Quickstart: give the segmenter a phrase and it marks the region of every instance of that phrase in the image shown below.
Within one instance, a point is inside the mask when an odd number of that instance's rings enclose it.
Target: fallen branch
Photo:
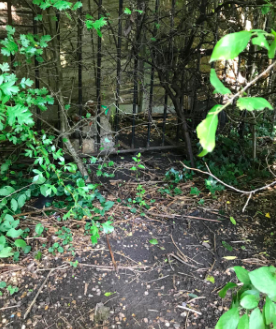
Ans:
[[[50,270],[50,271],[47,276],[43,283],[42,284],[34,298],[24,315],[24,318],[25,320],[31,310],[39,295],[46,283],[50,276],[53,271],[54,270]]]
[[[243,194],[248,195],[248,198],[245,205],[242,210],[242,212],[244,212],[253,194],[264,190],[276,185],[276,180],[269,184],[253,190],[249,191],[241,190],[229,185],[221,180],[209,171],[207,172],[201,170],[196,168],[192,168],[187,166],[182,162],[180,160],[180,162],[184,168],[198,172],[212,177],[218,181],[221,184],[239,193]]]
[[[161,214],[150,212],[146,212],[149,214],[153,216],[165,218],[175,219],[177,217],[185,217],[190,219],[201,220],[205,221],[216,222],[221,223],[221,221],[213,219],[209,219],[201,217],[192,216],[188,215],[169,214]]]
[[[202,313],[193,309],[178,305],[177,308],[183,309],[189,311],[193,312],[197,314],[202,315]]]

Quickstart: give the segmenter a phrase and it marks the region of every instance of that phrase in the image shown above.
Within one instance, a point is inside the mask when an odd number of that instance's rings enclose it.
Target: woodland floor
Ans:
[[[217,199],[213,199],[206,191],[198,197],[190,194],[190,186],[196,186],[204,192],[204,181],[199,177],[192,182],[178,184],[183,194],[172,197],[167,195],[157,197],[157,189],[165,183],[150,184],[158,179],[160,173],[176,165],[173,160],[182,159],[169,154],[144,156],[143,161],[148,167],[150,176],[140,177],[151,181],[145,182],[147,199],[157,199],[145,217],[130,213],[127,207],[117,206],[109,211],[114,215],[115,232],[109,236],[110,249],[106,237],[102,236],[97,245],[93,247],[89,241],[89,237],[83,235],[83,226],[76,230],[76,222],[57,223],[54,216],[47,218],[40,216],[36,218],[49,228],[43,240],[29,240],[33,245],[33,251],[40,249],[42,243],[49,242],[58,225],[67,225],[73,231],[76,256],[72,257],[70,253],[51,255],[45,248],[41,262],[34,259],[34,253],[26,255],[16,264],[0,263],[0,280],[19,287],[19,292],[10,297],[4,294],[0,302],[0,328],[70,328],[74,329],[145,328],[153,329],[174,328],[214,328],[218,319],[230,304],[230,294],[223,300],[218,297],[218,292],[227,282],[236,280],[230,268],[235,265],[241,265],[250,270],[259,266],[274,264],[276,255],[275,244],[275,189],[253,197],[245,213],[240,212],[246,200],[238,194],[230,191],[220,193]],[[126,199],[134,193],[135,184],[118,182],[115,178],[107,188],[110,194],[110,199]],[[80,264],[75,268],[70,266],[69,262],[77,260]],[[111,260],[111,250],[117,266],[117,273]],[[200,198],[205,198],[205,204],[201,207],[197,203]],[[156,238],[159,244],[153,245],[148,241]],[[233,225],[229,219],[232,215],[238,224]],[[24,320],[24,315],[33,301],[32,307]],[[121,179],[125,179],[126,172],[121,173]],[[172,219],[172,213],[181,215]],[[218,222],[203,220],[204,219],[218,220]],[[122,160],[129,161],[127,156]]]

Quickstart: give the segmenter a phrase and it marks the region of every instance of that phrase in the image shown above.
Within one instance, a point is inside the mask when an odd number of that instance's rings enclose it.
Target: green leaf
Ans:
[[[0,281],[0,289],[5,288],[7,285],[5,281]]]
[[[72,10],[76,10],[82,7],[83,6],[81,2],[79,1],[77,2],[76,2],[72,8]]]
[[[215,278],[213,276],[209,275],[207,275],[205,279],[205,280],[210,282],[214,284],[215,284]]]
[[[229,310],[221,316],[216,326],[215,325],[215,329],[236,329],[237,326],[239,322],[239,312],[238,308],[233,308]]]
[[[56,2],[53,6],[54,7],[61,11],[63,10],[70,9],[70,8],[72,4],[68,1],[60,0]]]
[[[243,297],[248,295],[252,295],[256,297],[258,299],[260,298],[260,294],[258,290],[254,289],[249,289],[251,290],[247,290],[242,293],[240,297],[240,298],[244,298]]]
[[[37,184],[39,185],[45,183],[46,179],[42,174],[39,174],[33,177],[33,184]]]
[[[238,284],[232,283],[234,282],[230,282],[226,284],[219,292],[220,293],[218,293],[221,298],[224,298],[225,297],[228,290],[233,288],[238,286],[236,285]]]
[[[246,309],[252,309],[257,307],[259,302],[259,298],[258,300],[257,297],[253,295],[247,295],[242,298],[241,297],[240,304],[241,306]]]
[[[14,199],[12,199],[11,202],[11,208],[13,212],[17,212],[16,211],[18,208],[18,202]]]
[[[157,239],[152,239],[148,241],[150,242],[149,243],[153,245],[157,245],[158,243]]]
[[[16,247],[21,248],[25,248],[26,246],[26,242],[22,239],[17,239],[14,243]]]
[[[41,37],[40,40],[40,45],[43,49],[44,48],[48,46],[48,42],[51,40],[51,36],[49,35],[45,35]]]
[[[116,293],[114,292],[107,292],[103,295],[107,297],[108,297]]]
[[[268,50],[270,49],[270,47],[267,40],[264,35],[263,33],[258,33],[257,37],[252,38],[252,44],[256,45],[260,47],[265,48]]]
[[[233,247],[225,241],[222,241],[222,245],[229,251],[233,251]]]
[[[38,223],[35,228],[35,231],[38,235],[39,236],[43,233],[44,229],[44,226],[40,223]]]
[[[230,220],[233,225],[236,225],[236,220],[232,217],[230,217]]]
[[[25,194],[21,194],[18,199],[18,207],[21,208],[23,207],[26,201],[26,195]]]
[[[0,252],[0,258],[6,258],[12,256],[14,254],[11,247],[5,247],[7,248],[3,248]]]
[[[23,250],[24,254],[28,254],[31,250],[32,247],[27,245],[23,248]]]
[[[269,14],[270,8],[271,5],[269,4],[265,5],[264,4],[261,8],[261,13],[264,15],[266,15],[268,12]]]
[[[17,94],[19,91],[19,87],[14,85],[16,81],[12,80],[10,81],[9,81],[5,83],[1,84],[0,89],[1,87],[1,89],[5,95],[10,96],[14,94]]]
[[[200,195],[201,191],[196,187],[191,187],[191,189],[190,194],[193,195],[198,195],[196,196]]]
[[[4,235],[3,235],[1,236],[0,237],[0,249],[4,247],[6,243],[6,239]]]
[[[10,69],[9,64],[5,62],[6,63],[0,64],[0,68],[2,71],[3,72],[8,72]]]
[[[18,230],[14,229],[16,228],[11,228],[11,230],[10,228],[6,234],[9,237],[13,238],[17,238],[24,233],[24,231],[20,229]]]
[[[215,68],[214,70],[212,67],[210,74],[210,81],[211,83],[215,89],[214,93],[219,93],[223,95],[230,94],[232,94],[231,93],[230,89],[229,89],[223,85],[223,84],[219,79],[216,74]]]
[[[246,110],[250,111],[257,110],[262,110],[266,108],[273,110],[273,108],[271,104],[265,99],[260,97],[250,97],[246,98],[240,98],[237,102],[237,106],[238,106],[240,110]]]
[[[38,15],[33,19],[37,21],[42,21],[43,17],[43,16],[39,14],[40,15]]]
[[[240,318],[239,322],[238,327],[237,329],[249,329],[249,318],[247,314],[245,314]]]
[[[131,11],[129,8],[125,8],[124,11],[125,14],[130,15],[131,15],[132,12]]]
[[[265,319],[266,325],[270,325],[272,323],[276,320],[276,308],[275,304],[271,301],[269,297],[266,297],[266,300],[264,308]]]
[[[0,189],[0,196],[7,196],[11,194],[15,191],[15,189],[9,186],[6,186]]]
[[[271,28],[271,32],[274,36],[274,39],[270,46],[268,53],[268,57],[271,59],[273,59],[275,55],[276,45],[276,32],[272,29]]]
[[[104,234],[108,234],[113,232],[114,231],[114,227],[112,226],[113,222],[108,220],[108,222],[107,220],[104,224],[103,222],[102,226]]]
[[[211,56],[211,58],[210,62],[223,59],[226,60],[231,60],[237,57],[246,47],[251,37],[251,32],[247,31],[239,31],[241,32],[232,33],[225,36],[221,39],[218,42],[215,46],[215,47]]]
[[[80,178],[79,179],[78,178],[76,182],[78,187],[84,187],[85,186],[85,182],[84,179]]]
[[[268,297],[275,301],[276,297],[276,278],[271,272],[269,268],[270,267],[262,267],[260,268],[255,270],[249,273],[249,276],[252,283],[256,289],[257,289],[261,292],[268,295]]]
[[[264,320],[263,322],[263,317],[259,309],[257,308],[253,310],[250,316],[249,323],[249,329],[265,329]]]
[[[244,286],[248,286],[250,283],[249,272],[247,270],[240,266],[234,266],[233,268],[237,276],[238,280],[244,284]]]
[[[201,146],[202,146],[203,150],[208,152],[212,152],[215,146],[215,139],[216,131],[218,123],[218,117],[219,109],[223,106],[219,105],[215,105],[209,112],[207,115],[206,119],[201,122],[197,127],[196,129],[198,138],[199,138]]]

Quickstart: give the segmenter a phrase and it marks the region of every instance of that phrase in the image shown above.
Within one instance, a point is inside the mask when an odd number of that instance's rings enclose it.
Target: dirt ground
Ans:
[[[241,265],[249,270],[260,266],[275,265],[275,213],[274,209],[275,191],[270,191],[252,200],[247,209],[247,213],[240,213],[245,200],[233,192],[222,192],[216,200],[206,194],[204,207],[196,204],[200,197],[189,195],[191,183],[187,182],[180,186],[183,192],[180,196],[170,197],[165,195],[159,198],[146,217],[130,214],[127,209],[118,211],[115,222],[115,231],[107,238],[103,235],[97,245],[93,247],[86,236],[73,229],[76,253],[75,258],[69,253],[59,254],[55,257],[45,251],[41,261],[34,259],[34,252],[21,258],[18,263],[10,264],[2,262],[0,266],[0,280],[19,287],[19,291],[11,296],[4,294],[0,301],[0,328],[35,328],[39,329],[52,328],[92,329],[127,328],[141,329],[186,328],[214,328],[217,321],[230,304],[230,294],[223,300],[218,297],[218,292],[227,282],[236,280],[230,268],[235,265]],[[120,193],[117,182],[113,182],[112,188],[117,197]],[[164,159],[154,159],[154,166],[160,168]],[[122,192],[126,197],[131,192],[125,184]],[[153,186],[148,184],[149,199],[153,197]],[[79,260],[76,268],[72,267],[68,262]],[[229,219],[230,215],[236,219],[236,226]],[[149,243],[152,239],[156,239],[158,244]],[[156,175],[153,167],[151,175]],[[112,263],[111,252],[115,258]]]

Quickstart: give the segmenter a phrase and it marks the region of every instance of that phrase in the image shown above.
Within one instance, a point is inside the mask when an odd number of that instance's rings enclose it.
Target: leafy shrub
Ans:
[[[238,279],[242,283],[241,287],[235,283],[231,282],[227,283],[223,289],[219,293],[219,297],[224,298],[228,290],[232,289],[232,301],[230,309],[220,317],[215,329],[267,329],[276,327],[276,268],[272,266],[268,267],[264,267],[248,272],[245,268],[238,266],[233,267]]]

